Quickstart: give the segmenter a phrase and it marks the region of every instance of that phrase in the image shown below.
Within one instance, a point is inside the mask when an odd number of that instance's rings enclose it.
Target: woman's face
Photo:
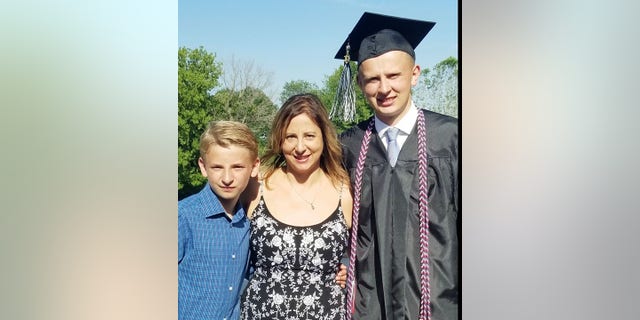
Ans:
[[[283,153],[289,170],[294,173],[305,173],[309,174],[320,167],[320,160],[324,147],[324,143],[320,127],[306,114],[303,113],[292,118],[285,132],[283,141],[281,147]]]

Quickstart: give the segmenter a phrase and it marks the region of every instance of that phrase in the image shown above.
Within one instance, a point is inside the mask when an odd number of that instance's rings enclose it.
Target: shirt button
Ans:
[[[234,254],[232,254],[232,259],[235,259],[236,257],[236,255]]]
[[[231,285],[229,288],[229,291],[232,291],[233,289],[233,288]]]

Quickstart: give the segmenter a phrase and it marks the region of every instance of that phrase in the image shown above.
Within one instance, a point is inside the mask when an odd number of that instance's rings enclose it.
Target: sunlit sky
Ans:
[[[341,65],[342,61],[333,58],[350,31],[365,11],[413,19],[433,21],[436,25],[416,49],[417,63],[423,67],[431,67],[449,56],[457,57],[458,47],[458,2],[453,0],[398,0],[390,1],[322,0],[310,1],[292,0],[278,1],[242,0],[224,1],[202,0],[178,0],[178,45],[190,48],[204,47],[208,51],[216,54],[216,59],[224,64],[233,60],[250,63],[264,71],[272,74],[273,85],[270,89],[276,99],[285,83],[294,80],[303,80],[322,86],[325,78]]]

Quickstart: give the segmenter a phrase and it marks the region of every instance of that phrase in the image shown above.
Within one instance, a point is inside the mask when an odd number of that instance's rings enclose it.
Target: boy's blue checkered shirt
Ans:
[[[231,221],[225,214],[222,205],[208,184],[200,192],[178,202],[178,315],[180,320],[195,319],[239,319],[239,300],[244,279],[248,274],[250,225],[243,209],[239,205]]]

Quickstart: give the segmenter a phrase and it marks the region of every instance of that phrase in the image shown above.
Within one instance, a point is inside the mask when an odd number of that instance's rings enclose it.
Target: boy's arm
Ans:
[[[187,220],[184,216],[179,213],[178,216],[178,264],[180,264],[186,254],[187,248],[190,244],[191,235],[191,231],[188,225]]]
[[[253,276],[254,270],[253,266],[250,262],[250,257],[247,261],[247,265],[245,275],[242,284],[241,289],[239,292],[239,297],[241,297],[248,286],[249,283],[252,276]],[[239,298],[238,300],[238,305],[239,303]]]
[[[243,280],[242,288],[241,288],[240,292],[242,296],[242,294],[248,285],[251,278],[253,274],[254,270],[253,266],[250,264]]]

